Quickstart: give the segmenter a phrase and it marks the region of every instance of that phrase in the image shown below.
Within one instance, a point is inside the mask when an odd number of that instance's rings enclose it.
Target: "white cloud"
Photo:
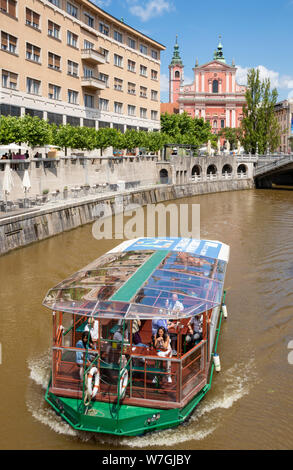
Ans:
[[[288,94],[288,98],[293,97],[293,76],[284,75],[280,75],[280,73],[269,69],[264,66],[260,65],[254,68],[258,69],[260,72],[260,79],[263,80],[267,78],[270,79],[271,87],[284,90],[290,90]],[[237,66],[237,71],[236,76],[237,82],[241,85],[247,85],[247,75],[250,68],[246,67]]]
[[[103,8],[108,7],[111,3],[112,0],[94,0],[94,2],[98,7]]]
[[[164,93],[169,92],[169,77],[165,74],[161,74],[160,79],[160,87],[161,93]]]
[[[165,13],[167,13],[173,10],[173,6],[171,1],[167,0],[127,0],[127,2],[130,6],[129,10],[131,14],[140,18],[143,23],[155,17],[160,16]]]

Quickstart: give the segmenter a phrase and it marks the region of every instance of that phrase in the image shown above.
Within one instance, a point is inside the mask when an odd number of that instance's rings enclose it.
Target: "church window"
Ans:
[[[212,87],[213,93],[218,93],[219,87],[218,80],[214,80],[213,83]]]
[[[180,72],[179,71],[175,71],[175,78],[178,78],[176,79],[180,78]]]

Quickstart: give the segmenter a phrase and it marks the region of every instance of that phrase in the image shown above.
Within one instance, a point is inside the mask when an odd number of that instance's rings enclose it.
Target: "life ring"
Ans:
[[[87,388],[91,398],[94,398],[96,395],[98,391],[100,383],[100,375],[98,370],[96,367],[92,367],[88,375],[87,384]],[[95,380],[94,387],[92,387],[92,381],[94,374],[95,376]]]
[[[119,384],[119,391],[118,389],[120,399],[123,399],[125,395],[127,386],[128,384],[128,370],[124,368],[121,373]]]

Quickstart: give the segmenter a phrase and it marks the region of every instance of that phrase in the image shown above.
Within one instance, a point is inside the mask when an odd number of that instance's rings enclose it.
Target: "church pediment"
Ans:
[[[235,70],[235,67],[228,65],[222,62],[217,60],[214,60],[200,66],[197,66],[195,70],[207,71],[216,70]]]

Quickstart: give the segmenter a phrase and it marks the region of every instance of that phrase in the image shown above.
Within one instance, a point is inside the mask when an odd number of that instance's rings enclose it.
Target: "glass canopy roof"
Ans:
[[[193,316],[215,307],[221,303],[227,262],[221,259],[188,253],[183,251],[171,251],[167,249],[145,249],[133,250],[120,251],[116,249],[101,257],[59,284],[48,292],[43,304],[53,310],[88,316],[93,315],[98,318],[112,318],[130,320],[138,317],[142,319],[164,318],[175,319]]]

